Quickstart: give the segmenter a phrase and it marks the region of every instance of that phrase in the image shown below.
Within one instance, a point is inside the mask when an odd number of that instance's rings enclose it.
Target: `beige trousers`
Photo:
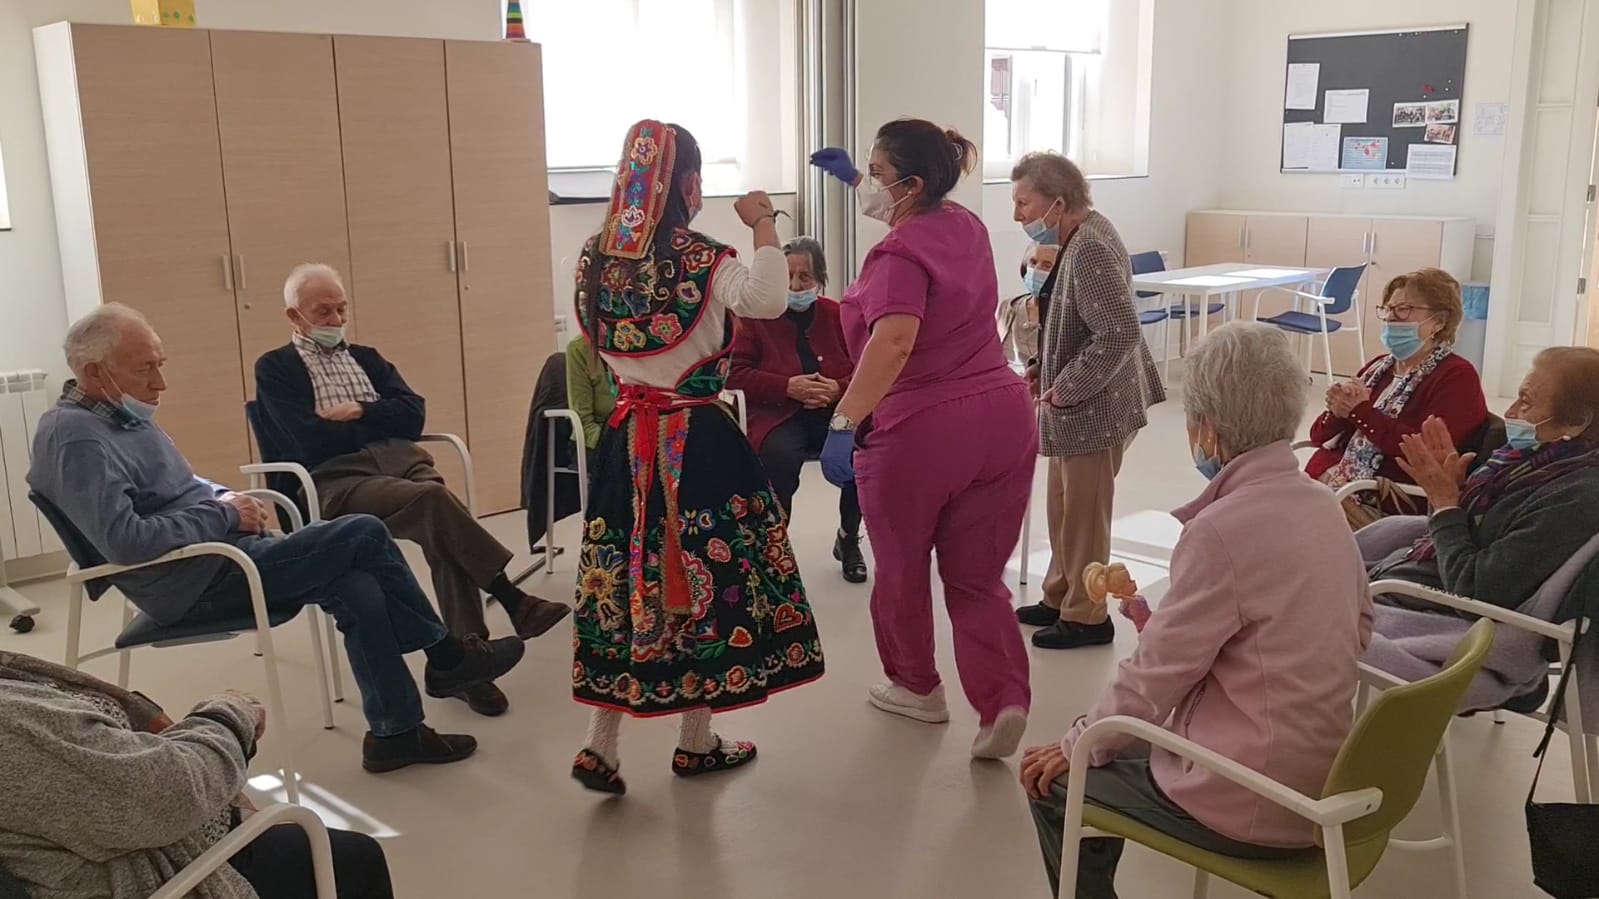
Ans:
[[[1126,445],[1097,453],[1049,458],[1047,500],[1051,561],[1043,586],[1043,604],[1060,610],[1062,621],[1081,624],[1100,624],[1108,618],[1107,606],[1097,606],[1089,600],[1082,575],[1088,563],[1109,563],[1115,476],[1119,473]]]

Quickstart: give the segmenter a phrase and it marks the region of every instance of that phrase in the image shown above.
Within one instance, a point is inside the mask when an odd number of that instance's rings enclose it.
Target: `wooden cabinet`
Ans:
[[[525,431],[523,415],[544,360],[555,348],[554,320],[544,286],[551,283],[550,259],[545,253],[528,253],[529,247],[546,247],[550,244],[547,173],[542,140],[543,102],[540,92],[519,92],[519,103],[505,103],[505,85],[538,84],[542,64],[538,48],[515,44],[450,41],[445,44],[460,300],[460,331],[466,402],[480,509],[489,512],[520,506],[520,461]]]
[[[1355,310],[1336,317],[1345,327],[1331,339],[1334,373],[1351,376],[1369,358],[1382,352],[1376,309],[1385,286],[1393,277],[1425,267],[1441,268],[1463,282],[1470,276],[1475,226],[1471,218],[1408,216],[1376,217],[1309,213],[1207,210],[1188,214],[1186,265],[1239,261],[1265,265],[1305,266],[1326,271],[1338,266],[1366,265],[1357,298],[1359,332],[1364,338],[1364,348],[1351,332],[1358,326]],[[1259,314],[1264,317],[1286,310],[1288,301],[1282,293],[1264,292]],[[1240,229],[1238,258],[1233,258],[1226,242],[1234,227]],[[1327,366],[1319,349],[1312,354],[1313,370],[1323,372]],[[1254,304],[1247,296],[1240,311],[1251,315]]]
[[[1188,214],[1183,267],[1190,267],[1228,262],[1242,262],[1244,251],[1244,231],[1247,216],[1241,214],[1222,212],[1197,212]]]
[[[340,116],[334,70],[332,37],[324,35],[216,31],[210,33],[229,231],[231,235],[237,326],[246,396],[254,397],[254,362],[262,354],[284,344],[290,335],[282,289],[289,270],[303,262],[323,262],[347,273],[349,266],[343,162],[340,152]]]
[[[94,297],[68,297],[74,317],[105,301],[118,301],[142,311],[163,339],[169,388],[163,396],[159,422],[203,476],[230,480],[249,453],[241,406],[245,395],[230,268],[231,256],[209,38],[205,31],[76,25],[51,61],[77,85],[70,101],[68,112],[81,130],[70,136],[73,153],[59,156],[52,145],[52,171],[67,168],[56,198],[69,189],[93,207],[62,218],[63,266],[82,266],[72,284],[95,291]],[[92,223],[92,241],[67,229]]]
[[[35,29],[35,44],[69,312],[74,319],[104,301],[117,300],[142,310],[161,334],[169,360],[160,422],[200,473],[227,483],[251,454],[241,404],[252,395],[255,358],[289,339],[281,288],[290,268],[302,262],[324,262],[344,272],[353,312],[351,338],[378,348],[427,401],[427,429],[461,435],[473,451],[481,513],[505,511],[519,506],[520,454],[528,401],[543,360],[555,349],[539,47],[530,44],[54,24]],[[464,476],[447,452],[438,459],[446,479],[459,489]]]

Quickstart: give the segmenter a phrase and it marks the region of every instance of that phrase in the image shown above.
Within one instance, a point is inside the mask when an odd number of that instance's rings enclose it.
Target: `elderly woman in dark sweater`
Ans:
[[[1419,433],[1403,438],[1401,466],[1426,492],[1431,509],[1427,537],[1371,565],[1371,577],[1404,579],[1507,608],[1517,608],[1575,552],[1599,531],[1599,349],[1555,346],[1539,354],[1506,415],[1507,444],[1466,478],[1471,456],[1457,453],[1449,427],[1438,418],[1428,419]]]
[[[5,895],[6,876],[21,884],[29,899],[144,899],[229,832],[252,810],[241,795],[249,761],[266,727],[265,708],[248,695],[227,691],[204,701],[175,723],[152,701],[82,673],[20,654],[0,652],[0,796],[0,895]],[[308,840],[294,825],[279,825],[266,830],[190,895],[204,899],[300,899],[312,895],[312,866]],[[340,899],[393,899],[382,847],[365,834],[331,831],[335,873]]]

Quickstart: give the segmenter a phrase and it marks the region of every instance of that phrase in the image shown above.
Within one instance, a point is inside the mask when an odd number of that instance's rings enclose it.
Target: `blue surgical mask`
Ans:
[[[1029,293],[1039,297],[1042,293],[1050,272],[1040,270],[1033,266],[1028,266],[1023,277],[1024,284]]]
[[[1386,349],[1398,360],[1407,360],[1421,350],[1424,344],[1419,332],[1420,324],[1413,322],[1383,322],[1381,332],[1381,340]]]
[[[1506,433],[1507,444],[1516,450],[1527,451],[1536,448],[1539,444],[1536,431],[1539,426],[1548,421],[1535,423],[1520,419],[1505,418],[1504,422]]]
[[[1196,469],[1207,480],[1214,480],[1220,473],[1223,467],[1222,463],[1219,458],[1206,455],[1200,446],[1196,443],[1192,449],[1192,455]]]
[[[791,311],[800,312],[808,310],[815,302],[818,296],[818,290],[813,288],[808,290],[797,292],[791,290],[788,294],[787,306]]]
[[[150,403],[139,400],[126,393],[114,379],[108,376],[112,385],[122,394],[118,404],[124,412],[136,420],[148,423],[153,419],[158,409],[158,403]]]
[[[317,344],[325,349],[333,349],[345,341],[345,328],[341,326],[313,326],[310,330],[309,337]]]
[[[1048,216],[1047,210],[1045,216],[1037,220],[1023,224],[1024,233],[1032,240],[1043,245],[1058,245],[1060,241],[1059,222],[1054,226],[1047,225],[1046,220]],[[1055,204],[1051,204],[1050,210],[1054,208]]]

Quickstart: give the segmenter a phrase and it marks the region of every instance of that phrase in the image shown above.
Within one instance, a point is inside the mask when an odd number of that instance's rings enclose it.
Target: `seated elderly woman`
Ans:
[[[1311,427],[1310,439],[1321,446],[1307,463],[1307,473],[1336,489],[1353,481],[1375,479],[1404,484],[1414,483],[1399,464],[1401,440],[1420,431],[1422,423],[1433,416],[1444,422],[1455,447],[1464,447],[1478,436],[1489,416],[1480,379],[1472,364],[1452,350],[1463,315],[1461,288],[1456,279],[1439,269],[1429,268],[1396,277],[1387,284],[1377,313],[1382,320],[1382,341],[1387,352],[1368,362],[1352,380],[1329,387],[1326,396],[1327,409]],[[1405,514],[1421,511],[1406,494],[1385,487],[1376,494],[1346,499],[1346,515],[1356,528],[1387,514]]]
[[[790,515],[803,464],[821,452],[833,412],[849,383],[854,368],[844,342],[838,302],[818,295],[828,282],[826,262],[821,245],[814,238],[798,237],[784,247],[789,269],[788,311],[781,317],[770,321],[742,320],[733,347],[729,388],[743,390],[748,404],[749,439],[758,452],[779,501]],[[867,569],[860,547],[861,510],[854,484],[841,488],[838,530],[834,550],[846,580],[859,584],[867,581]]]
[[[0,652],[0,805],[0,871],[21,884],[29,899],[144,899],[224,836],[253,810],[241,794],[247,775],[247,765],[267,727],[265,709],[252,697],[229,691],[204,700],[176,723],[148,699],[74,670],[20,654]],[[280,825],[265,830],[193,894],[214,899],[302,899],[314,893],[309,841],[295,825]],[[364,834],[331,831],[335,873],[340,899],[391,899],[393,893],[382,847]]]
[[[1169,587],[1130,657],[1122,661],[1114,680],[1088,714],[1079,719],[1059,743],[1028,750],[1020,779],[1029,794],[1048,873],[1057,891],[1068,763],[1075,744],[1089,724],[1119,714],[1150,721],[1309,795],[1318,794],[1351,725],[1358,661],[1370,636],[1372,608],[1356,545],[1333,494],[1303,474],[1289,444],[1305,410],[1305,375],[1285,335],[1264,324],[1237,322],[1215,330],[1187,355],[1185,398],[1191,458],[1210,484],[1196,500],[1173,513],[1185,525],[1172,555]],[[1313,824],[1220,777],[1148,744],[1107,742],[1092,753],[1086,799],[1213,852],[1254,859],[1285,858],[1313,845]],[[1114,874],[1124,845],[1118,838],[1084,840],[1075,894],[1082,899],[1115,897]],[[1236,389],[1247,380],[1255,389]]]
[[[1426,492],[1431,509],[1427,537],[1380,560],[1369,560],[1372,580],[1395,577],[1506,608],[1518,608],[1573,554],[1599,531],[1599,349],[1555,346],[1540,353],[1522,383],[1516,401],[1505,411],[1507,444],[1466,477],[1471,458],[1457,453],[1449,427],[1439,419],[1427,420],[1420,433],[1404,439],[1401,466]],[[1421,601],[1394,600],[1396,604],[1412,605]]]

